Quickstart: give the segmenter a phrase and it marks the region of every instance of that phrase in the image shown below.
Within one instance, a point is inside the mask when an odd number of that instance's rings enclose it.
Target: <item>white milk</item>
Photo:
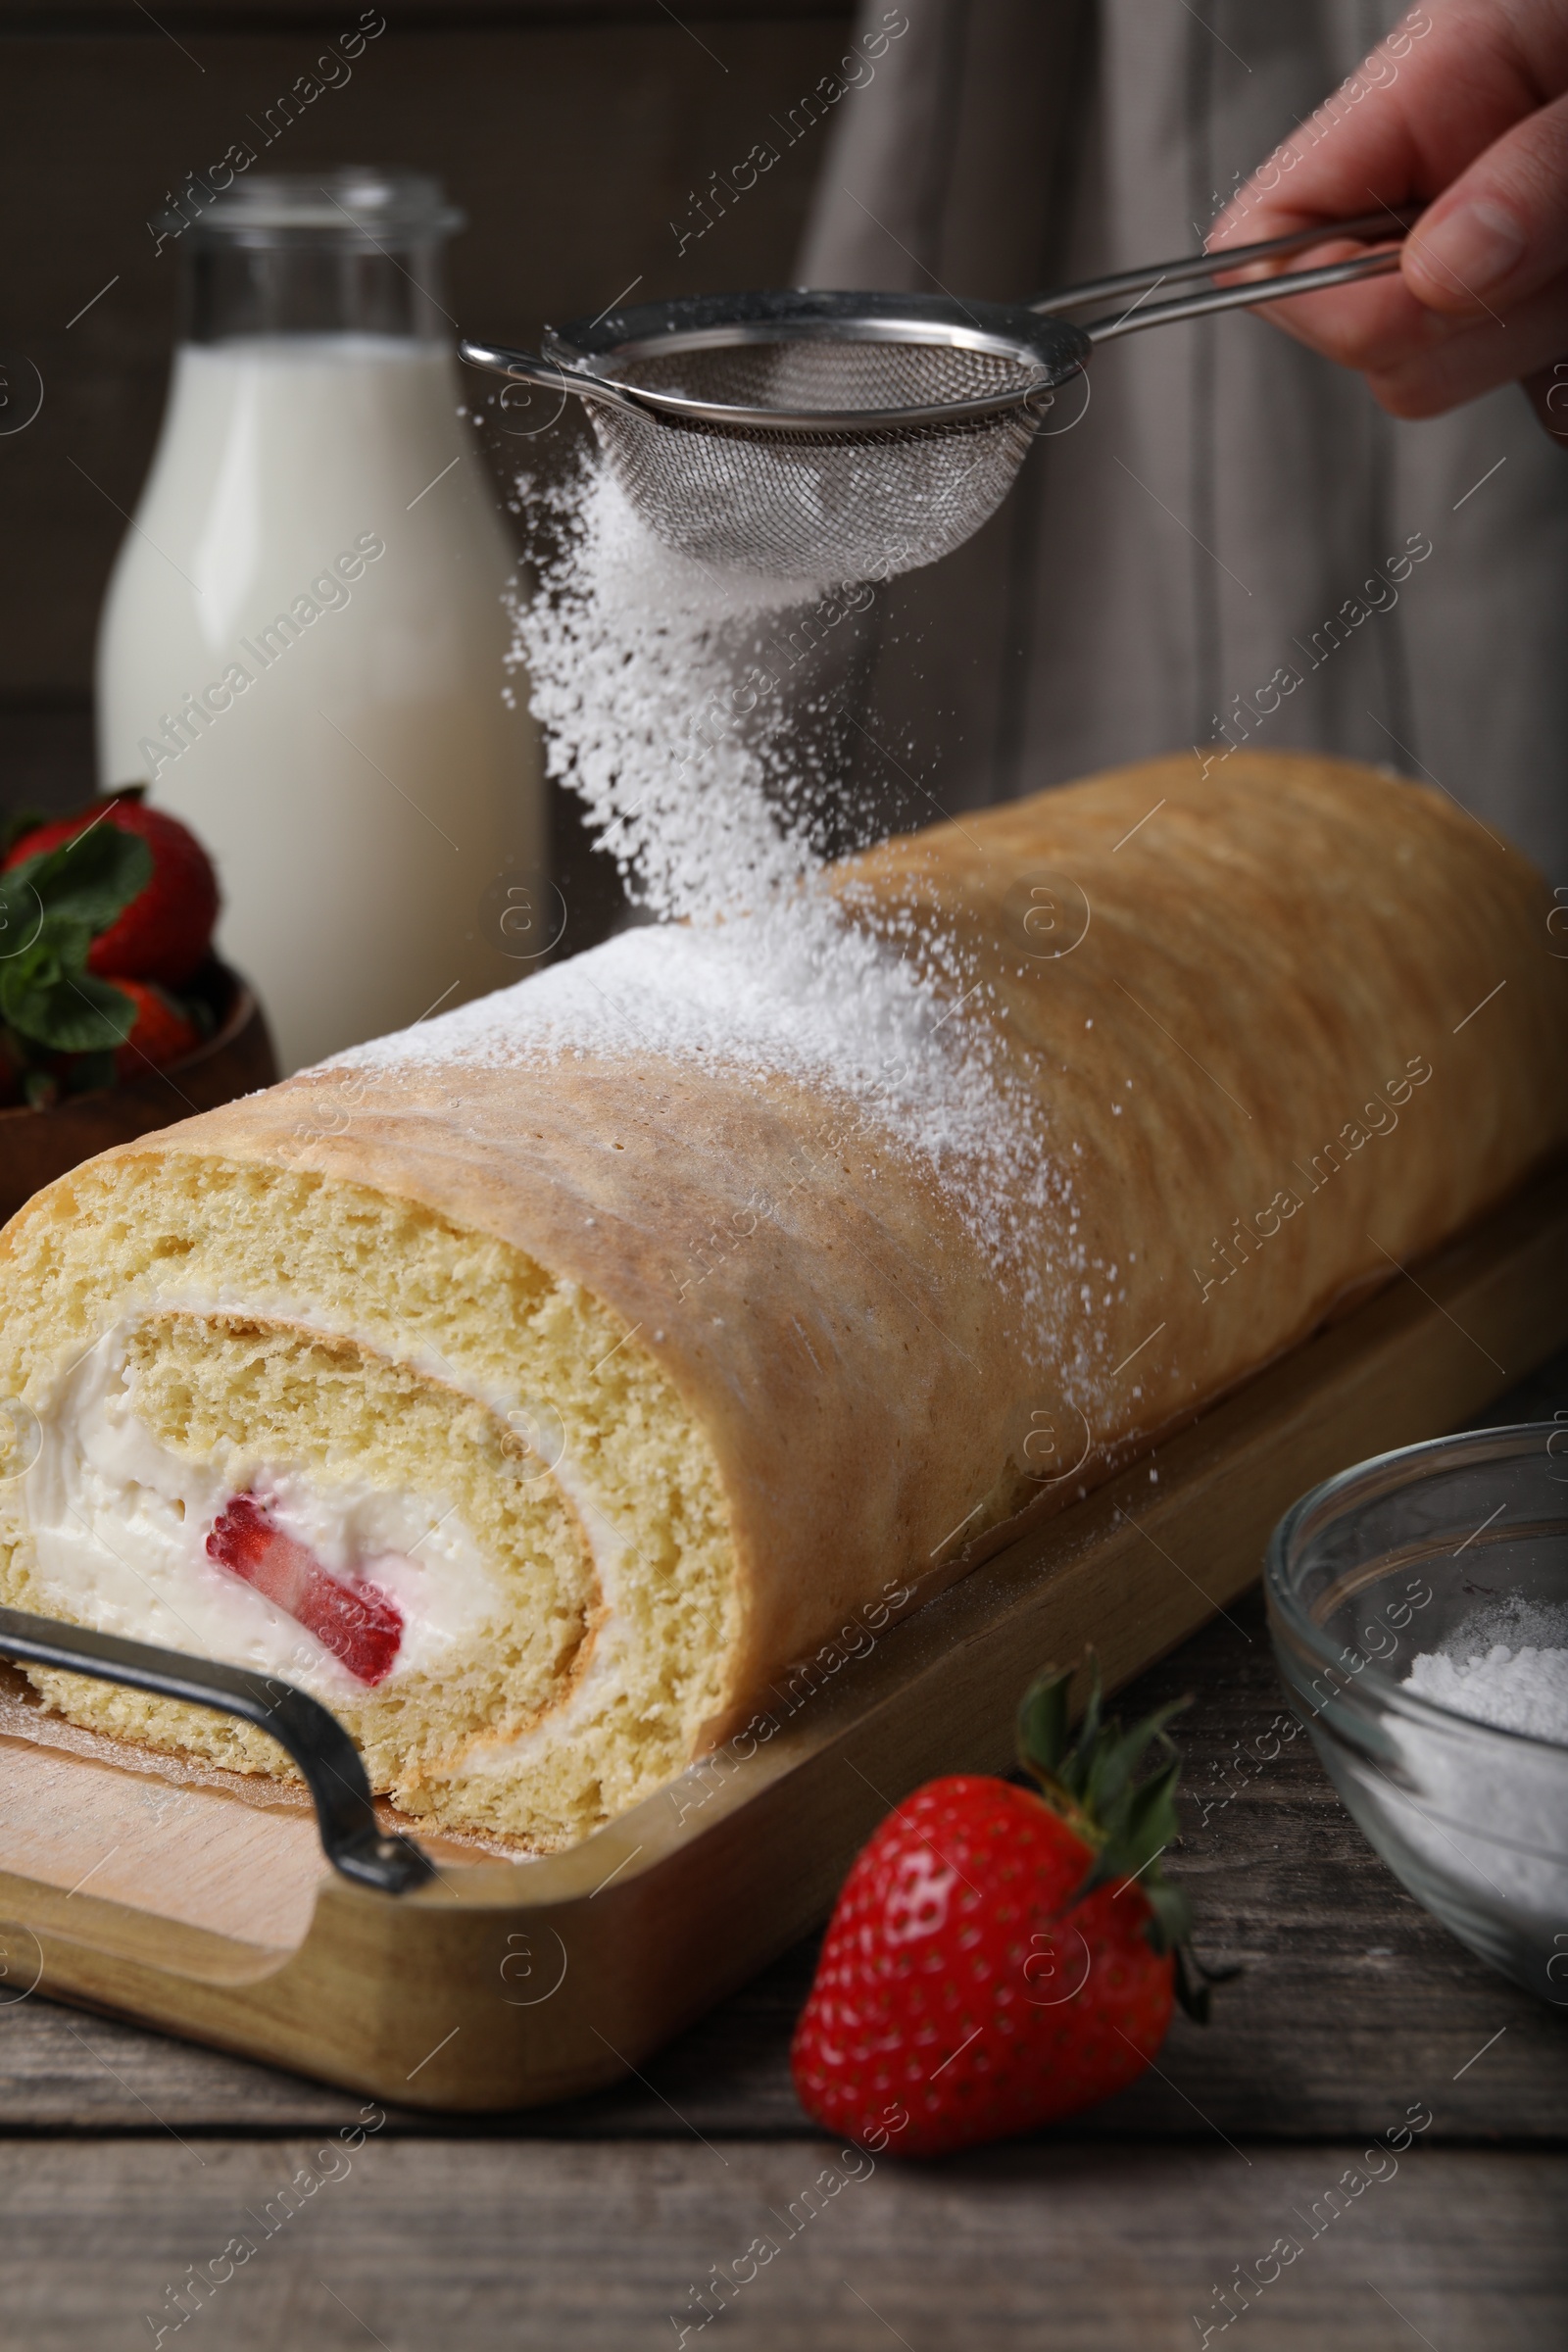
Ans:
[[[446,348],[393,336],[289,334],[180,346],[154,467],[114,571],[98,646],[99,776],[105,786],[145,778],[153,801],[190,823],[217,858],[224,900],[219,949],[258,986],[286,1071],[521,976],[485,934],[484,895],[504,869],[544,865],[540,764],[525,686],[504,668],[512,629],[501,600],[514,564],[483,468],[461,419],[457,365]]]

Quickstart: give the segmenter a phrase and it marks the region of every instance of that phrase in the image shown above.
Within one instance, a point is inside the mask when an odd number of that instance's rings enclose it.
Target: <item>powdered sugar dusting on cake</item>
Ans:
[[[990,987],[929,924],[911,915],[897,943],[866,930],[829,888],[801,819],[782,650],[799,608],[839,592],[709,569],[657,544],[644,530],[609,474],[592,471],[565,512],[565,547],[545,568],[540,595],[517,614],[517,642],[547,737],[549,769],[581,797],[591,828],[621,868],[630,897],[653,920],[508,989],[341,1057],[334,1068],[497,1068],[565,1056],[660,1057],[725,1067],[762,1085],[774,1072],[803,1079],[890,1134],[931,1167],[1038,1331],[1048,1318],[1039,1293],[1044,1226],[1064,1230],[1068,1189],[1032,1095],[1005,1062],[991,1024],[974,1017]]]

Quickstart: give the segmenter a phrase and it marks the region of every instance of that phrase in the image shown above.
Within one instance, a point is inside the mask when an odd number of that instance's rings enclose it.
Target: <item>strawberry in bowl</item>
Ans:
[[[201,1044],[203,1033],[197,1022],[167,990],[145,981],[121,978],[114,983],[119,993],[128,998],[134,1009],[134,1020],[114,1054],[117,1079],[134,1077],[140,1068],[166,1066],[181,1060]]]
[[[71,818],[21,825],[0,868],[0,1098],[44,1109],[63,1098],[110,1087],[146,1069],[166,1067],[194,1052],[214,1027],[212,1005],[192,984],[208,961],[220,903],[216,872],[204,849],[184,825],[160,811],[143,808],[134,789]]]
[[[193,834],[175,819],[140,805],[141,786],[119,790],[75,816],[55,820],[13,817],[0,859],[0,1224],[41,1188],[96,1153],[271,1083],[279,1073],[264,1015],[250,988],[212,950],[220,895],[212,861]]]
[[[1203,2019],[1211,1977],[1191,1959],[1187,1899],[1159,1874],[1159,1857],[1178,1836],[1173,1797],[1178,1766],[1164,1728],[1182,1701],[1127,1731],[1102,1719],[1098,1668],[1089,1707],[1076,1738],[1068,1740],[1068,1674],[1050,1670],[1031,1687],[1019,1714],[1019,1758],[1040,1793],[987,1776],[957,1775],[926,1783],[888,1817],[854,1863],[836,1905],[792,2049],[792,2071],[803,2107],[833,2133],[906,2156],[933,2156],[1055,2122],[1125,2087],[1154,2061],[1177,2000]],[[1141,1782],[1134,1777],[1152,1744],[1167,1759]]]
[[[102,806],[76,815],[32,826],[21,833],[7,852],[0,871],[10,873],[106,824],[145,844],[151,858],[143,885],[93,939],[86,957],[89,971],[104,978],[144,980],[177,991],[207,958],[220,904],[215,867],[203,846],[184,824],[159,809],[146,807],[134,788],[110,796]]]

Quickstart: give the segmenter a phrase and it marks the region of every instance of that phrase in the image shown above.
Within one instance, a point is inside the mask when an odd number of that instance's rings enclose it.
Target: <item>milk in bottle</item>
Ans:
[[[225,899],[219,949],[258,986],[286,1070],[457,1004],[529,968],[499,944],[491,915],[500,877],[535,877],[545,858],[539,760],[524,685],[504,666],[512,632],[503,602],[514,564],[485,471],[460,413],[463,394],[436,275],[440,240],[457,222],[434,182],[412,174],[346,172],[308,179],[243,178],[184,232],[187,314],[154,466],[113,575],[98,649],[99,771],[104,786],[145,779],[153,801],[188,821],[215,854]]]

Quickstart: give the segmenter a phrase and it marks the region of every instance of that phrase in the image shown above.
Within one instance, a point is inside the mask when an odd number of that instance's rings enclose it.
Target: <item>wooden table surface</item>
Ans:
[[[943,2352],[959,2346],[1192,2349],[1230,2331],[1216,2293],[1287,2236],[1302,2250],[1231,2323],[1251,2350],[1559,2352],[1568,2335],[1568,2020],[1486,1970],[1403,1893],[1350,1823],[1303,1737],[1290,1737],[1255,1592],[1123,1695],[1128,1711],[1191,1690],[1180,1873],[1195,1896],[1204,1956],[1246,1964],[1205,2033],[1178,2018],[1155,2070],[1112,2102],[1054,2132],[925,2167],[839,2154],[799,2110],[788,2077],[788,2038],[813,1966],[809,1943],[791,1953],[620,2088],[558,2109],[478,2121],[399,2112],[32,1997],[0,2008],[0,2342],[8,2352],[92,2352],[199,2339],[215,2352],[436,2351],[675,2345],[706,2333],[693,2292],[765,2231],[779,2251],[710,2326],[735,2348]],[[1567,1354],[1487,1418],[1544,1418],[1568,1402]],[[223,2280],[181,2328],[173,2291],[214,2262]],[[1362,2158],[1374,2135],[1427,2119],[1402,2155]]]

